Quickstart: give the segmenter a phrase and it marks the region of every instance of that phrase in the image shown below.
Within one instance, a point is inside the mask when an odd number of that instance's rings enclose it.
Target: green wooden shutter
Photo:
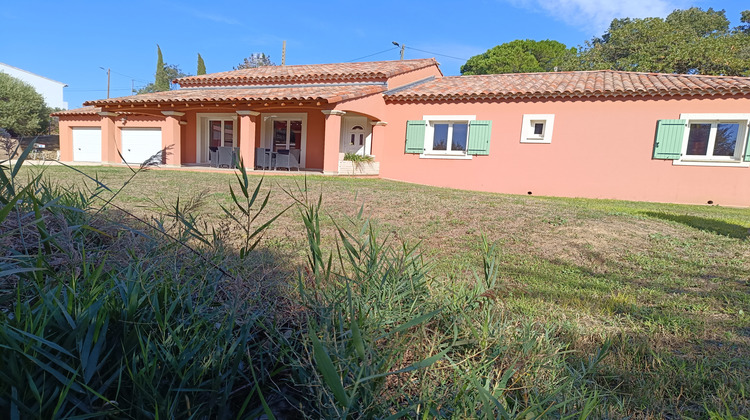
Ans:
[[[684,120],[659,120],[657,123],[657,129],[654,146],[653,159],[665,159],[672,160],[681,158],[682,145],[686,121]]]
[[[426,121],[422,120],[407,120],[405,153],[424,153],[425,135]]]
[[[488,120],[479,120],[477,121],[470,121],[469,125],[469,129],[467,153],[471,155],[489,155],[492,121]]]
[[[748,126],[748,130],[747,128],[748,133],[746,141],[746,144],[744,156],[744,161],[749,162],[750,162],[750,126]]]

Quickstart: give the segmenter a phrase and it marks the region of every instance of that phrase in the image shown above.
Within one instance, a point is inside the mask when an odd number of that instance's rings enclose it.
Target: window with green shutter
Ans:
[[[679,120],[658,120],[653,153],[653,158],[673,160],[675,165],[720,166],[746,166],[750,160],[750,113],[682,113]]]
[[[686,120],[659,120],[657,123],[657,129],[655,139],[653,154],[653,159],[666,159],[671,160],[680,159],[681,155]]]
[[[407,153],[421,153],[420,157],[425,158],[450,159],[471,159],[471,155],[487,155],[489,151],[491,121],[476,121],[476,115],[424,115],[424,121],[408,121],[407,128]]]
[[[422,120],[407,120],[405,153],[424,153],[425,141],[426,121]]]
[[[467,153],[471,155],[489,155],[492,121],[488,120],[476,120],[474,121],[470,121],[469,126],[468,144]]]

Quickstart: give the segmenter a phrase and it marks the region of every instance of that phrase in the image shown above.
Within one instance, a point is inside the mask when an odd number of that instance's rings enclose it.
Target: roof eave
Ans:
[[[581,92],[574,92],[554,93],[550,92],[522,94],[454,94],[422,95],[408,94],[384,96],[385,101],[390,102],[438,102],[454,100],[512,100],[535,99],[569,99],[600,98],[632,98],[655,97],[676,97],[699,96],[725,96],[750,95],[750,89],[745,90],[735,89],[724,91],[702,91],[681,89],[683,90],[665,91],[615,92],[597,92],[593,93]]]

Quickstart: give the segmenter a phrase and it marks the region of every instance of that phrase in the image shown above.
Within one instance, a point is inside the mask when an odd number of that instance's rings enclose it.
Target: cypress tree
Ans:
[[[162,54],[161,50],[158,44],[157,45],[158,56],[157,61],[157,66],[155,76],[155,91],[166,91],[170,90],[170,82],[166,72]]]
[[[202,75],[206,74],[206,69],[204,61],[200,54],[201,53],[198,53],[197,70],[196,74],[198,75]]]

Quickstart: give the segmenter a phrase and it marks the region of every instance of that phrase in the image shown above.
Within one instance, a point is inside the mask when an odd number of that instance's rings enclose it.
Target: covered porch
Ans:
[[[298,170],[347,175],[378,174],[377,152],[384,139],[384,122],[375,116],[371,109],[357,109],[356,102],[346,100],[376,95],[380,100],[381,86],[323,86],[309,87],[268,87],[187,89],[94,101],[102,138],[102,162],[117,163],[141,163],[144,159],[157,157],[166,167],[234,167],[240,158],[247,169],[261,171]],[[348,156],[372,156],[373,163],[366,165],[368,172],[355,171],[344,158]]]

